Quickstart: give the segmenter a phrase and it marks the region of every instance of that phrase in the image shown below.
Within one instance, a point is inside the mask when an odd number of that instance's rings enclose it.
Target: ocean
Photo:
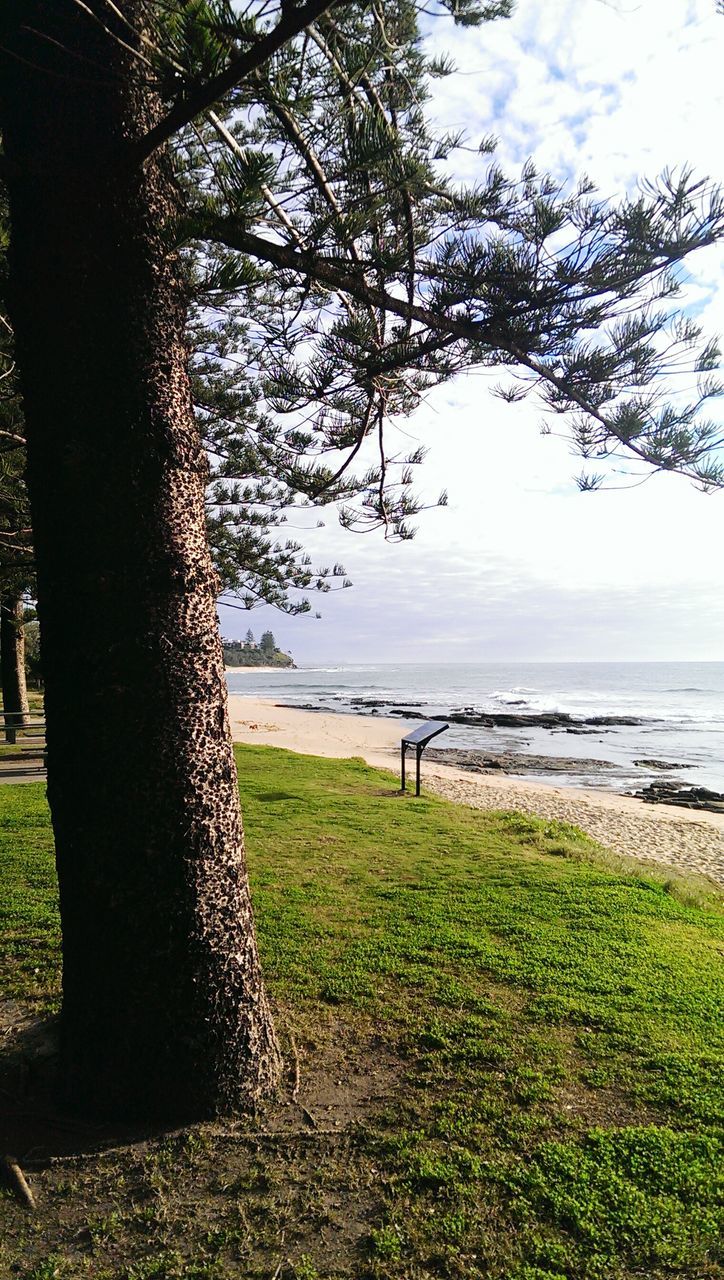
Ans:
[[[637,724],[574,727],[507,724],[490,728],[474,724],[455,724],[433,744],[439,749],[523,753],[518,776],[563,785],[599,787],[627,793],[660,778],[724,791],[724,662],[581,663],[368,664],[309,666],[290,671],[228,673],[229,692],[327,711],[388,715],[409,710],[425,718],[444,718],[448,713],[499,714],[524,717],[559,712],[584,721],[593,717],[636,718]],[[561,762],[553,777],[529,761],[550,756]],[[683,767],[662,770],[635,761],[654,761]]]

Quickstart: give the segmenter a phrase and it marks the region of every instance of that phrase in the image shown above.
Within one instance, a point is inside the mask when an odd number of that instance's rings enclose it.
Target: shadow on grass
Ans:
[[[115,1146],[147,1140],[170,1131],[170,1126],[121,1123],[87,1122],[74,1115],[72,1106],[59,1104],[56,1094],[59,1030],[58,1016],[34,1017],[19,1002],[4,1002],[0,1013],[2,1038],[0,1052],[0,1132],[2,1136],[1,1156],[10,1153],[17,1158],[21,1166],[43,1168],[59,1156],[83,1156]]]

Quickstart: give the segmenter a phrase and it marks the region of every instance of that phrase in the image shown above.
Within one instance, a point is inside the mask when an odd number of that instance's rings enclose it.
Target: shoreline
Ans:
[[[577,825],[615,853],[702,874],[724,884],[724,815],[667,806],[649,805],[633,797],[610,792],[530,782],[507,774],[474,774],[423,757],[423,787],[452,800],[483,809],[513,809]],[[234,741],[283,747],[299,753],[339,758],[359,756],[371,765],[399,774],[399,742],[407,725],[398,718],[331,712],[306,711],[279,705],[270,699],[231,693],[228,700]]]

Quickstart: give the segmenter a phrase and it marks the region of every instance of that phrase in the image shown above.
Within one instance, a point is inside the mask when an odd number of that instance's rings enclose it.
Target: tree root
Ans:
[[[16,1158],[10,1155],[3,1157],[2,1166],[8,1181],[15,1192],[18,1199],[30,1210],[35,1212],[37,1207],[33,1193]]]

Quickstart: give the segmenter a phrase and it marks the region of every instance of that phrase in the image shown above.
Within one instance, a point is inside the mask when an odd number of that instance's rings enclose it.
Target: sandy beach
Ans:
[[[423,763],[423,788],[480,809],[514,809],[540,816],[574,823],[615,853],[703,874],[724,885],[724,815],[646,804],[636,799],[607,792],[544,785],[500,775],[475,775],[434,762]],[[273,700],[231,695],[229,702],[233,736],[236,741],[278,746],[305,754],[344,758],[358,755],[374,766],[399,771],[399,741],[407,725],[398,718],[312,712],[277,706]]]

